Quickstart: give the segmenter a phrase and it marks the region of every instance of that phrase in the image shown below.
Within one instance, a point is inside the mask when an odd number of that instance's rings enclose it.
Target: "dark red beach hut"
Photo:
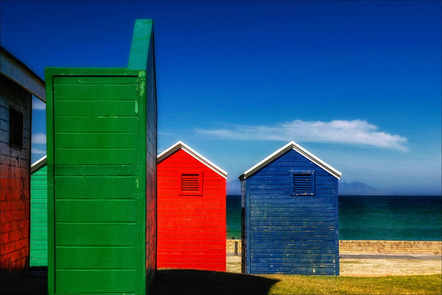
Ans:
[[[227,173],[183,143],[178,142],[157,156],[157,196],[158,220],[157,229],[157,267],[168,268],[195,269],[217,271],[226,271],[225,257],[226,253],[226,183]]]
[[[5,49],[0,46],[0,286],[3,279],[12,276],[28,269],[29,265],[30,221],[30,178],[32,99],[32,94],[45,103],[45,82],[34,73],[24,64]]]

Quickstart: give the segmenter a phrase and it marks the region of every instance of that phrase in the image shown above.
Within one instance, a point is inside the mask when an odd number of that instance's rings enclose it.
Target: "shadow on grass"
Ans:
[[[267,295],[270,289],[279,280],[275,280],[251,275],[208,271],[194,270],[162,269],[157,270],[154,284],[151,290],[153,295],[216,295],[220,294],[233,295]]]
[[[4,294],[31,295],[47,295],[47,272],[46,268],[30,268],[29,272],[25,271],[12,277],[0,280],[0,294]]]
[[[277,280],[242,274],[227,273],[195,270],[159,269],[156,273],[154,284],[151,289],[150,295],[212,295],[224,294],[229,295],[267,295],[272,285],[278,282]],[[31,269],[31,271],[21,276],[18,276],[13,279],[0,281],[0,294],[33,295],[47,295],[47,274],[46,269]]]

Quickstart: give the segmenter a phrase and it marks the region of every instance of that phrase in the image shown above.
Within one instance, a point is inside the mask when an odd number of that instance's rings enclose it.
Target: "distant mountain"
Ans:
[[[339,191],[339,195],[381,195],[386,194],[380,190],[376,188],[360,182],[356,182],[348,183],[344,181],[340,182],[339,181],[338,187]]]
[[[239,179],[235,179],[227,183],[227,195],[240,195],[241,193],[241,183]]]

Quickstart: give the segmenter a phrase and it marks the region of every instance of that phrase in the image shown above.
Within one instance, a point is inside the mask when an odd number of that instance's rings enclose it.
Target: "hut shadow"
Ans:
[[[31,295],[47,295],[47,267],[32,267],[27,271],[23,271],[20,273],[10,277],[0,280],[0,294],[4,294]]]
[[[267,295],[270,289],[278,280],[271,279],[257,276],[242,274],[209,271],[173,269],[159,269],[156,273],[151,295],[186,295],[190,294],[195,295],[216,295],[220,294],[227,295]]]

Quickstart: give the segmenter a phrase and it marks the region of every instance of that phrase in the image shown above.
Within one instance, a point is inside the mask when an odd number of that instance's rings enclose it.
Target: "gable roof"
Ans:
[[[225,178],[227,178],[227,172],[220,168],[204,157],[188,146],[179,140],[178,142],[173,145],[167,149],[157,156],[157,163],[159,163],[177,151],[181,149],[183,150],[204,164],[216,172],[220,175]]]
[[[47,163],[47,156],[45,156],[34,162],[31,166],[31,174],[35,172],[40,169],[40,168],[45,166]]]
[[[268,164],[272,162],[279,157],[287,152],[292,149],[296,151],[305,157],[337,178],[340,179],[342,173],[340,172],[317,157],[296,143],[292,141],[287,144],[264,159],[246,171],[239,177],[241,180],[245,179],[249,177],[253,174],[261,169]]]

